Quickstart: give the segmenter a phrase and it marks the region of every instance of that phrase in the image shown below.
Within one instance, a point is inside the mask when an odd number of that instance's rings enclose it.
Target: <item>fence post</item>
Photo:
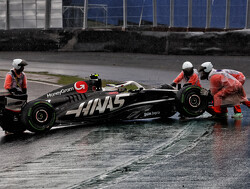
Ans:
[[[246,13],[246,20],[245,27],[246,29],[249,28],[250,22],[250,4],[249,0],[247,0]]]
[[[127,0],[123,0],[123,25],[122,30],[126,30],[127,26]]]
[[[84,0],[84,13],[83,17],[84,15],[83,22],[83,28],[84,30],[88,28],[88,0]]]
[[[44,29],[46,30],[50,28],[50,24],[51,14],[50,16],[51,12],[51,0],[46,0],[45,5],[45,24]]]
[[[174,26],[174,0],[170,0],[170,28]]]
[[[188,28],[192,27],[192,0],[188,0]]]
[[[6,0],[6,18],[5,22],[6,20],[5,30],[9,30],[10,29],[9,18],[9,0]]]
[[[230,5],[231,1],[229,0],[227,0],[226,3],[226,8],[225,23],[225,29],[228,29],[229,28],[230,16]]]
[[[209,28],[210,28],[211,18],[211,2],[212,4],[211,0],[207,0],[206,16],[206,29]]]
[[[153,1],[153,27],[157,27],[157,0],[153,0],[152,3]]]

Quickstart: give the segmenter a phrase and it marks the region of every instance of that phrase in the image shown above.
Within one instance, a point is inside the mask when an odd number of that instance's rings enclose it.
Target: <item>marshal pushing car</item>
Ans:
[[[32,101],[27,102],[27,94],[15,95],[5,92],[0,92],[0,123],[3,130],[13,133],[19,133],[28,130],[32,132],[41,133],[48,131],[53,127],[58,126],[74,124],[84,124],[103,122],[116,122],[128,120],[136,120],[154,118],[167,118],[172,116],[177,112],[187,117],[195,117],[203,114],[208,104],[207,96],[204,92],[205,89],[195,86],[186,86],[178,90],[167,84],[159,88],[147,89],[135,81],[129,81],[118,84],[109,84],[105,87],[102,87],[102,81],[95,75],[91,75],[89,80],[81,81],[68,85],[62,87],[48,93]]]

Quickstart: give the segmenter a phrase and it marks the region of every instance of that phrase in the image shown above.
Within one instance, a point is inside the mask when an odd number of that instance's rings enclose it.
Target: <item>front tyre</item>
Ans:
[[[37,133],[42,133],[47,131],[50,130],[53,125],[54,125],[56,117],[55,111],[52,105],[45,101],[32,101],[28,103],[27,104],[23,109],[22,112],[21,119],[24,124],[29,131]]]
[[[177,111],[181,114],[187,117],[196,117],[204,113],[208,105],[208,97],[206,96],[201,95],[201,92],[202,88],[192,85],[193,86],[188,86],[184,87],[178,91],[176,97],[177,107]]]

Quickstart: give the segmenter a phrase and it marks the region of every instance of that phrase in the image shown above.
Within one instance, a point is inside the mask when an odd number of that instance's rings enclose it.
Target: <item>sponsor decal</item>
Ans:
[[[88,89],[88,86],[86,82],[84,81],[79,81],[75,83],[74,86],[75,90],[79,93],[86,93]]]
[[[86,102],[81,103],[78,108],[74,110],[70,110],[66,112],[66,115],[75,115],[75,117],[85,116],[92,115],[96,112],[97,113],[101,114],[105,112],[106,110],[113,111],[120,108],[124,105],[125,101],[125,100],[121,98],[131,95],[128,93],[123,93],[125,94],[120,94],[116,95],[113,99],[111,96],[106,96],[103,100],[99,98],[93,99]]]
[[[59,96],[65,93],[67,93],[73,91],[74,91],[74,87],[70,87],[72,88],[62,89],[60,91],[52,92],[54,93],[49,93],[47,94],[47,98],[50,98],[55,96]]]
[[[159,115],[160,115],[160,111],[155,111],[157,112],[146,112],[144,113],[144,117],[154,116]]]

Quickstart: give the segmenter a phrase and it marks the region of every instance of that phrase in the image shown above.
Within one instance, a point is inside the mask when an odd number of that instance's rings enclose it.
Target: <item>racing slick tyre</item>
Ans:
[[[50,130],[53,125],[54,125],[56,117],[54,107],[53,109],[52,105],[45,101],[32,101],[28,103],[27,104],[23,109],[22,112],[21,119],[24,124],[29,131],[37,133],[42,133]]]
[[[203,96],[200,94],[202,89],[202,88],[192,85],[191,86],[187,86],[182,88],[177,92],[176,99],[176,107],[178,112],[182,115],[186,117],[196,117],[204,113],[208,105],[208,101],[207,96]]]

